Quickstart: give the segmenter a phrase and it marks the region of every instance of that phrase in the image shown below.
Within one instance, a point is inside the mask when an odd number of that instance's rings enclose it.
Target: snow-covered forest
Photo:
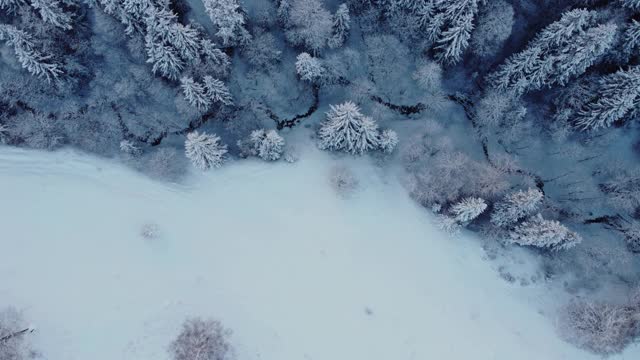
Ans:
[[[232,206],[234,193],[245,207],[252,207],[247,195],[278,189],[280,198],[255,196],[272,204],[268,218],[286,228],[293,205],[304,209],[293,197],[304,197],[301,183],[318,184],[318,176],[338,205],[329,206],[311,189],[305,206],[341,212],[340,207],[372,212],[383,205],[359,206],[375,189],[393,204],[408,203],[453,243],[465,239],[466,246],[478,246],[477,259],[490,264],[496,278],[523,294],[548,289],[552,300],[545,300],[546,336],[574,347],[544,356],[553,360],[605,355],[633,358],[640,338],[640,91],[640,0],[0,0],[0,171],[25,171],[20,162],[31,163],[45,180],[60,170],[17,153],[67,164],[47,151],[95,159],[106,167],[128,167],[126,178],[152,190],[131,197],[163,198],[193,186],[193,177],[214,176],[213,184],[229,191],[220,206]],[[56,264],[33,263],[29,253],[47,232],[27,230],[47,217],[28,190],[11,177],[0,177],[4,201],[0,229],[26,229],[5,233],[0,260],[0,360],[75,358],[72,354],[47,355],[47,334],[28,324],[30,299],[12,292],[19,287],[1,284],[21,272],[20,265],[35,269]],[[214,319],[197,313],[173,323],[175,333],[160,355],[144,353],[143,358],[218,360],[260,358],[233,344],[232,327],[219,312]],[[323,212],[317,213],[318,230],[333,234],[344,228],[358,245],[358,228],[370,224],[368,214],[323,224]],[[134,236],[154,244],[165,237],[170,217],[165,214],[163,224],[142,221]],[[241,166],[264,172],[266,188],[260,184],[228,174]],[[404,235],[413,246],[417,235],[400,230],[387,240],[401,248]],[[402,221],[371,214],[376,220],[423,229],[420,221]],[[88,233],[78,219],[66,218],[57,226]],[[28,200],[33,215],[14,209],[20,196]],[[414,355],[462,358],[445,351],[427,353],[417,350]],[[249,214],[238,227],[267,223]],[[198,238],[217,229],[203,227],[186,235]],[[213,211],[202,206],[182,206],[183,212]],[[111,343],[92,343],[98,353]],[[266,241],[279,235],[252,234]],[[393,216],[415,216],[408,209]],[[117,175],[99,181],[118,182]],[[426,234],[424,247],[436,235]],[[493,352],[501,360],[509,352]],[[390,189],[375,183],[381,177]],[[405,277],[404,269],[389,272]],[[495,297],[511,296],[501,289]],[[492,358],[490,349],[479,358]],[[376,314],[365,305],[367,317]],[[65,181],[52,177],[60,188]],[[49,203],[41,207],[56,212]],[[473,292],[449,292],[473,296]],[[454,282],[452,274],[442,278]]]

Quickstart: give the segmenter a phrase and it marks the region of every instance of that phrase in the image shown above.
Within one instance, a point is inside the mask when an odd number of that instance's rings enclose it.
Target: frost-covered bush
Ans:
[[[274,36],[268,32],[262,32],[254,37],[244,48],[243,51],[249,63],[257,69],[264,70],[270,70],[278,63],[279,63],[282,52],[278,47]]]
[[[283,137],[279,135],[277,131],[272,129],[268,130],[260,129],[252,131],[249,137],[250,149],[250,154],[261,158],[266,161],[274,161],[280,159],[284,151],[285,142]]]
[[[318,132],[319,146],[323,150],[342,151],[356,155],[361,155],[366,152],[377,149],[379,145],[379,135],[377,125],[374,120],[362,114],[359,107],[350,101],[337,105],[331,105],[331,109],[327,114],[327,120],[322,123]]]
[[[354,173],[348,168],[344,166],[335,166],[330,169],[329,176],[329,182],[332,187],[338,194],[343,196],[347,196],[351,194],[358,188],[359,182]]]
[[[24,321],[20,312],[10,306],[9,308],[0,309],[0,360],[25,360],[34,358],[36,354],[31,348],[28,334],[32,331]]]
[[[544,220],[541,215],[538,214],[518,225],[509,233],[508,241],[519,245],[532,246],[540,248],[549,249],[555,251],[572,248],[581,242],[581,237],[576,233],[570,230],[556,220]]]
[[[422,89],[432,93],[437,93],[441,91],[442,73],[442,69],[441,65],[435,62],[431,61],[425,61],[419,65],[415,71],[412,76],[413,78]]]
[[[309,54],[304,52],[297,55],[297,60],[295,64],[297,74],[299,75],[301,80],[308,81],[312,83],[320,83],[325,75],[326,71],[321,61],[317,58],[313,57]]]
[[[143,170],[150,175],[160,179],[173,181],[178,179],[185,173],[185,165],[184,158],[180,155],[176,149],[170,148],[160,148],[152,153],[140,161],[143,161]]]
[[[302,46],[316,53],[324,48],[332,35],[333,24],[333,20],[330,12],[325,9],[322,2],[318,0],[292,0],[287,2],[290,6],[286,11],[285,21],[286,29],[286,37],[289,42],[297,46]]]
[[[526,114],[526,109],[519,99],[513,97],[512,95],[495,91],[489,91],[480,100],[476,108],[476,118],[479,124],[487,126],[499,126],[505,123],[516,123],[522,121]]]
[[[571,343],[601,355],[609,355],[621,352],[629,344],[640,334],[640,310],[629,306],[612,304],[598,303],[587,301],[575,301],[566,306],[559,320],[559,328],[562,336]]]
[[[185,153],[195,167],[203,171],[212,168],[220,168],[225,159],[225,156],[228,151],[226,145],[221,143],[220,137],[214,134],[210,135],[203,132],[194,131],[188,134],[185,143]]]
[[[441,230],[453,235],[458,234],[462,229],[461,223],[454,218],[443,214],[436,215],[435,222],[436,226]]]
[[[503,0],[494,0],[487,3],[487,5],[480,13],[477,24],[472,36],[470,48],[472,52],[482,58],[488,58],[495,55],[499,51],[506,39],[510,36],[514,22],[514,11],[512,5]]]
[[[158,225],[154,223],[146,223],[141,227],[140,232],[140,236],[147,240],[151,240],[156,239],[159,235],[160,231]]]
[[[183,323],[181,331],[175,340],[169,345],[169,352],[172,360],[228,360],[231,354],[232,346],[229,339],[231,335],[231,331],[227,329],[217,320],[206,320],[199,318],[189,318]]]
[[[411,196],[421,204],[429,207],[436,203],[443,205],[450,204],[459,199],[466,197],[479,197],[491,199],[502,194],[508,185],[502,174],[488,164],[477,162],[461,152],[446,150],[448,146],[446,138],[441,139],[431,139],[425,143],[410,144],[404,151],[405,165],[409,173],[408,185]],[[439,144],[435,141],[442,141],[445,143]]]
[[[527,190],[521,190],[507,194],[503,199],[495,204],[493,211],[491,214],[491,221],[494,225],[503,227],[513,224],[525,217],[534,213],[541,204],[544,196],[542,192],[537,189],[531,188]]]
[[[122,140],[120,143],[120,151],[127,156],[136,157],[142,154],[142,149],[132,141],[130,140]]]
[[[615,169],[609,172],[608,173],[609,177],[607,180],[600,184],[600,190],[605,194],[608,201],[611,205],[617,209],[631,213],[640,206],[640,171],[636,169],[630,169],[624,168],[622,169]]]
[[[399,142],[398,136],[396,132],[390,129],[385,129],[380,133],[379,140],[379,146],[382,151],[387,154],[393,153],[397,146]]]

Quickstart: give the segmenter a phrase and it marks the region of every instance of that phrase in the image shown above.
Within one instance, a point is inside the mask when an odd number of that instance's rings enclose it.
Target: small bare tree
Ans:
[[[350,169],[344,166],[335,166],[331,168],[329,176],[329,180],[332,187],[336,192],[342,196],[348,196],[354,192],[358,186],[359,182],[358,180]]]
[[[561,335],[568,341],[593,352],[604,355],[608,355],[620,352],[640,334],[640,314],[634,306],[602,303],[596,303],[588,301],[570,302],[564,310],[559,320]]]
[[[0,360],[23,360],[35,358],[37,354],[31,348],[26,336],[34,330],[25,325],[21,313],[14,308],[10,307],[0,311]]]
[[[223,327],[219,321],[211,319],[206,320],[195,317],[187,319],[183,324],[182,330],[176,339],[170,344],[169,351],[173,360],[228,360],[232,348],[229,339],[231,331]]]

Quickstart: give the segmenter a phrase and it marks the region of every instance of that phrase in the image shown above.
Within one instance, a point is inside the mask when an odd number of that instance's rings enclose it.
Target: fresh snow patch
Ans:
[[[229,163],[223,168],[191,175],[186,185],[157,183],[116,163],[69,151],[46,153],[0,147],[0,230],[0,307],[12,304],[25,310],[25,316],[39,328],[32,336],[36,347],[49,360],[167,360],[167,346],[177,334],[183,320],[189,316],[215,317],[234,331],[232,338],[238,360],[363,359],[501,359],[508,360],[599,359],[558,339],[550,315],[563,295],[541,283],[524,288],[503,281],[484,258],[479,241],[468,234],[454,240],[435,229],[428,212],[411,202],[393,172],[376,167],[370,159],[340,159],[358,176],[360,190],[347,199],[334,193],[326,176],[337,162],[330,155],[308,147],[300,149],[300,161],[293,164],[247,160]],[[163,235],[146,242],[139,230],[149,223],[157,224]],[[617,359],[639,358],[637,346]]]

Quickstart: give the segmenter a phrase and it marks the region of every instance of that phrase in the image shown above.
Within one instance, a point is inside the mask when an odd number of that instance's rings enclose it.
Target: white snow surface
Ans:
[[[300,161],[294,164],[242,160],[210,172],[190,174],[185,186],[154,181],[114,162],[67,150],[47,153],[0,147],[0,307],[12,304],[24,310],[27,320],[39,328],[32,336],[36,348],[49,360],[168,360],[167,348],[187,316],[215,317],[234,331],[232,338],[237,360],[320,360],[489,359],[510,360],[599,359],[560,340],[553,327],[553,305],[561,303],[562,293],[547,285],[517,286],[502,280],[484,257],[479,241],[469,234],[453,239],[436,230],[427,211],[410,201],[393,170],[378,167],[371,158],[337,158],[309,146],[300,150]],[[349,198],[336,195],[327,181],[330,167],[347,163],[359,178],[361,188]],[[145,238],[140,231],[147,224],[157,225],[157,238]],[[638,346],[612,359],[639,359]]]

